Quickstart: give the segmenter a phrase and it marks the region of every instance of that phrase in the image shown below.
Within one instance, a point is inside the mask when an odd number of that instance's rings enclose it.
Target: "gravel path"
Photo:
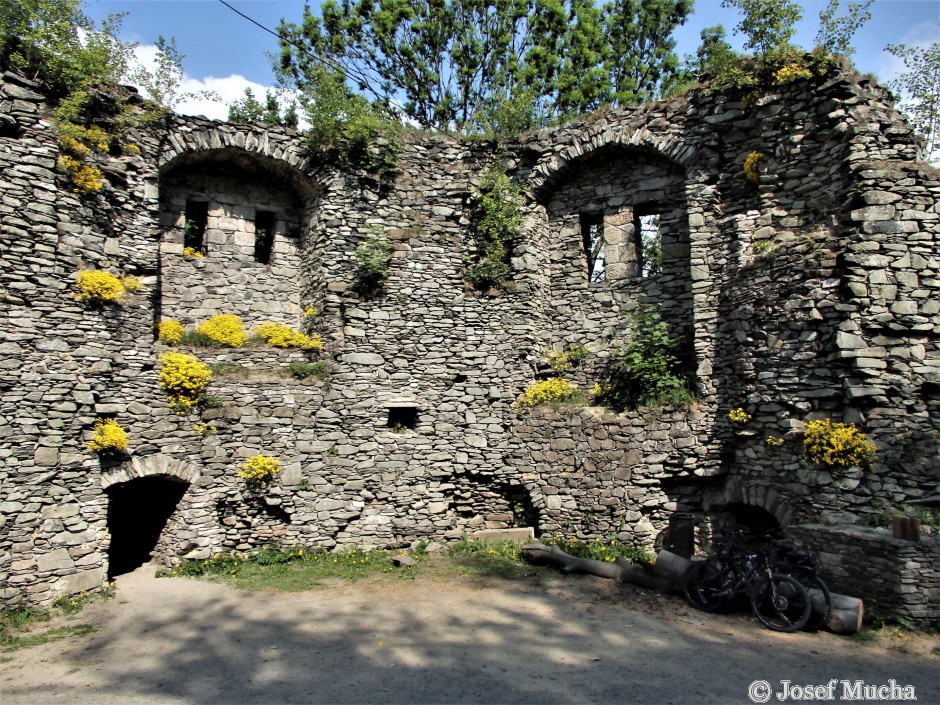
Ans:
[[[97,627],[93,634],[5,655],[0,667],[0,705],[67,705],[351,703],[750,703],[748,685],[761,678],[779,693],[782,679],[815,686],[836,679],[861,680],[870,685],[914,685],[919,703],[940,703],[940,671],[935,639],[921,638],[893,644],[866,644],[829,634],[774,634],[746,617],[702,615],[677,599],[655,596],[594,577],[565,578],[542,585],[518,581],[404,582],[387,585],[342,585],[336,589],[287,594],[237,592],[223,585],[182,578],[158,580],[145,568],[119,579],[116,599],[88,606],[78,618]]]

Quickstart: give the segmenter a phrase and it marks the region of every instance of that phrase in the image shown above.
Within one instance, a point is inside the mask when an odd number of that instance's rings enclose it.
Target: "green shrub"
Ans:
[[[302,380],[312,377],[314,377],[324,381],[328,379],[330,374],[329,368],[325,362],[320,361],[312,363],[291,363],[286,366],[287,373],[295,379]]]
[[[690,403],[694,398],[681,371],[676,353],[677,344],[669,335],[667,324],[662,320],[660,314],[652,306],[643,306],[630,315],[633,338],[625,348],[612,353],[608,365],[608,380],[598,385],[593,393],[599,402],[618,410],[639,408],[644,406],[681,405]]]
[[[522,213],[523,198],[521,189],[511,184],[507,174],[495,167],[491,167],[483,173],[480,186],[472,196],[469,215],[477,252],[475,258],[468,258],[465,274],[467,280],[475,287],[482,290],[488,289],[510,280],[513,274],[510,262],[514,248],[521,237],[523,220]]]
[[[526,411],[539,406],[552,405],[580,400],[581,394],[577,387],[560,377],[554,377],[537,381],[531,385],[518,397],[513,406],[517,413],[521,414]]]
[[[356,289],[363,297],[370,298],[375,296],[381,291],[388,279],[391,254],[394,248],[390,241],[383,234],[375,233],[370,235],[356,247],[353,253],[357,263],[356,280]]]

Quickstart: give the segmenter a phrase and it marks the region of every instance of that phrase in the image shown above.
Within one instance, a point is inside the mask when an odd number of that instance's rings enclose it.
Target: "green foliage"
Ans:
[[[275,95],[270,91],[266,92],[264,104],[257,100],[250,88],[246,88],[244,98],[233,101],[229,106],[228,113],[229,122],[250,123],[297,129],[298,117],[295,105],[291,104],[282,111]]]
[[[691,13],[692,0],[611,0],[599,8],[590,0],[489,0],[428,2],[424,0],[329,0],[322,4],[319,18],[308,6],[301,24],[282,22],[279,28],[282,51],[279,69],[284,80],[304,89],[320,80],[323,65],[339,67],[350,85],[387,107],[400,106],[406,116],[426,128],[504,135],[573,114],[593,110],[606,103],[635,103],[662,94],[681,74],[670,34]]]
[[[311,363],[301,363],[297,362],[288,364],[286,368],[289,375],[295,379],[302,380],[312,377],[314,377],[324,381],[328,379],[330,375],[329,369],[326,363],[322,361]]]
[[[373,298],[382,290],[389,276],[390,257],[393,250],[393,244],[383,234],[373,233],[357,246],[353,254],[357,262],[356,281],[356,289],[364,298]]]
[[[632,340],[624,349],[612,352],[608,366],[608,381],[599,387],[597,394],[598,401],[619,410],[658,405],[680,405],[690,403],[693,399],[684,375],[680,370],[676,355],[677,343],[669,336],[668,327],[656,310],[650,306],[645,306],[630,314]]]
[[[888,86],[902,97],[899,107],[911,124],[926,140],[924,151],[927,161],[934,161],[940,157],[940,43],[934,42],[926,47],[910,47],[904,44],[888,45],[885,49],[903,61],[906,70],[896,80],[889,82]]]
[[[793,0],[722,0],[722,7],[735,8],[744,14],[734,30],[746,36],[744,48],[756,52],[762,68],[762,73],[766,74],[772,63],[779,62],[781,58],[795,49],[791,42],[795,29],[795,24],[802,18],[802,10],[799,4]]]
[[[468,281],[479,289],[484,290],[508,281],[512,276],[511,259],[513,248],[517,245],[521,235],[523,221],[522,214],[523,196],[520,188],[511,184],[508,176],[498,168],[492,166],[482,174],[480,186],[471,198],[469,217],[476,248],[476,259],[468,258],[465,275]]]
[[[158,573],[158,577],[212,577],[233,580],[236,586],[250,590],[303,590],[320,586],[322,581],[331,579],[358,580],[379,573],[393,573],[404,577],[414,570],[407,567],[396,568],[392,562],[392,554],[381,550],[346,549],[332,552],[322,548],[309,548],[301,546],[283,546],[277,543],[242,553],[221,553],[205,560],[184,560],[175,567]]]
[[[829,0],[829,5],[819,14],[820,26],[815,40],[817,46],[823,48],[830,53],[850,56],[855,52],[850,43],[854,35],[861,26],[870,20],[871,14],[869,9],[874,0],[864,0],[858,3],[849,2],[846,14],[840,17],[838,15],[840,0]]]
[[[397,171],[397,161],[402,128],[386,112],[350,90],[346,85],[341,74],[318,65],[307,65],[308,76],[302,86],[300,104],[311,126],[306,134],[310,151],[326,163],[334,163],[346,169],[363,170],[385,180],[391,179]]]
[[[126,72],[135,45],[121,42],[116,38],[123,15],[112,15],[98,28],[81,10],[82,0],[0,0],[0,69],[18,72],[40,83],[54,102],[73,94],[77,94],[99,83],[116,84]]]
[[[575,537],[566,537],[560,534],[544,534],[538,540],[547,546],[557,546],[570,555],[580,558],[609,562],[613,562],[619,557],[630,563],[655,563],[656,556],[646,549],[636,549],[620,542],[613,538],[580,540]]]

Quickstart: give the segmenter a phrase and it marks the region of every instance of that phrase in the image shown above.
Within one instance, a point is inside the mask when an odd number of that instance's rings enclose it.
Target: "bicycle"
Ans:
[[[770,552],[772,569],[776,572],[791,576],[800,582],[809,596],[811,603],[811,616],[804,628],[813,632],[827,625],[830,617],[832,606],[831,593],[826,583],[816,572],[817,555],[812,551],[799,551],[789,546],[779,543],[775,538],[771,538]]]
[[[746,551],[732,538],[717,541],[717,552],[704,561],[694,562],[686,572],[683,588],[686,598],[691,605],[705,611],[715,611],[729,606],[742,597],[747,597],[754,615],[764,626],[774,631],[793,632],[803,628],[809,619],[811,610],[810,599],[800,582],[793,577],[774,571],[767,553]],[[740,530],[736,535],[742,537]]]

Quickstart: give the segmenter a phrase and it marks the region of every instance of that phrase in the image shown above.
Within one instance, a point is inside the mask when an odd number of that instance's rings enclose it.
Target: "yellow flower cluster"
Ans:
[[[807,422],[805,427],[803,459],[809,462],[835,467],[846,467],[858,465],[868,466],[876,455],[876,445],[868,440],[866,435],[857,429],[854,424],[840,423],[825,419]]]
[[[318,309],[314,306],[309,306],[304,313],[304,318],[310,319],[316,317],[319,313]]]
[[[552,370],[560,374],[569,371],[571,366],[568,356],[564,351],[549,350],[546,354],[547,361]]]
[[[773,73],[773,81],[775,85],[781,85],[799,79],[807,79],[812,77],[811,71],[797,64],[793,64],[784,67]]]
[[[514,406],[518,413],[535,407],[574,399],[579,395],[576,387],[566,380],[556,377],[538,381],[526,389],[517,399]]]
[[[194,258],[196,259],[204,257],[203,253],[197,249],[192,247],[185,247],[183,251],[184,257],[189,258]]]
[[[95,431],[93,439],[87,446],[89,450],[101,454],[119,454],[127,450],[129,444],[126,432],[116,420],[109,418],[98,418],[95,423]]]
[[[136,154],[140,154],[142,150],[139,146],[133,143],[127,143],[123,145],[124,150]]]
[[[727,415],[729,420],[735,423],[742,424],[742,425],[748,423],[752,417],[742,408],[734,408]]]
[[[126,291],[135,292],[141,288],[142,284],[138,277],[131,275],[121,275],[120,280]]]
[[[759,173],[757,165],[759,160],[764,156],[761,152],[753,151],[746,157],[743,168],[746,177],[749,181],[756,182],[759,177]]]
[[[305,350],[322,350],[322,342],[318,335],[307,335],[295,330],[284,324],[269,322],[263,322],[252,330],[266,343],[276,347],[285,348],[299,348]]]
[[[180,343],[185,332],[184,325],[173,319],[164,319],[158,323],[157,330],[159,340],[169,345],[176,345]]]
[[[768,446],[773,447],[777,447],[781,446],[785,442],[783,438],[776,437],[772,435],[768,435],[765,442]]]
[[[614,388],[612,383],[608,382],[597,382],[591,390],[590,395],[595,398],[603,396],[612,392]]]
[[[182,411],[190,409],[198,403],[212,376],[210,369],[191,354],[183,353],[167,353],[161,356],[161,370],[158,377],[158,384],[167,394],[171,406]]]
[[[197,328],[197,332],[204,335],[213,341],[227,347],[239,348],[244,346],[247,336],[242,321],[238,316],[231,314],[221,314],[210,318]]]
[[[77,275],[76,282],[79,291],[76,295],[77,299],[92,303],[106,303],[123,304],[126,298],[126,287],[119,278],[103,270],[83,270]]]
[[[237,474],[240,478],[245,479],[248,485],[256,487],[265,487],[275,474],[280,473],[280,464],[277,458],[262,455],[258,454],[250,458],[243,464]]]
[[[75,187],[74,191],[80,193],[91,193],[100,191],[103,184],[103,173],[96,167],[82,163],[81,161],[68,155],[61,155],[57,161],[58,167],[67,173]]]
[[[205,437],[213,434],[217,432],[217,427],[206,422],[197,422],[199,423],[193,424],[193,428],[200,436]]]

